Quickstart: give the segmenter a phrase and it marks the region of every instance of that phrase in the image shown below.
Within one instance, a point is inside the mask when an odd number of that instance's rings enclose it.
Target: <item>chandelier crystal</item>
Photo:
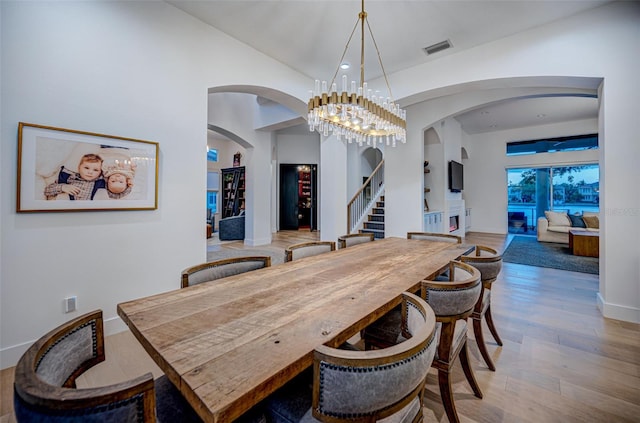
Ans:
[[[360,85],[356,86],[356,81],[352,81],[349,88],[347,75],[342,75],[341,92],[338,91],[335,80],[340,64],[330,84],[330,92],[327,82],[316,80],[314,90],[310,92],[311,96],[308,105],[308,122],[310,131],[317,131],[324,136],[328,136],[331,131],[339,140],[344,138],[349,142],[356,142],[360,145],[366,143],[375,147],[379,144],[385,144],[395,147],[397,142],[406,143],[406,112],[391,98],[391,92],[377,46],[367,19],[367,14],[364,9],[364,0],[361,0],[362,8],[341,59],[338,64],[342,63],[352,37],[359,23],[361,24],[361,48]],[[390,96],[385,97],[375,95],[364,80],[364,43],[365,21],[373,40]]]

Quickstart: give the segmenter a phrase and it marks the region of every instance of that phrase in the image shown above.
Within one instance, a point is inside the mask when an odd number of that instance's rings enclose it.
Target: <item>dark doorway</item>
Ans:
[[[292,230],[307,229],[311,231],[317,230],[317,213],[316,209],[317,199],[317,165],[305,164],[280,164],[280,230]]]

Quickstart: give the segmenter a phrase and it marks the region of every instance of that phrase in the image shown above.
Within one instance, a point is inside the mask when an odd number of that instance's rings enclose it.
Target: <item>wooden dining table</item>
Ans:
[[[386,238],[237,275],[119,304],[118,313],[145,349],[203,419],[208,422],[226,422],[234,420],[311,365],[315,347],[320,345],[339,346],[400,303],[404,291],[417,292],[423,279],[436,275],[451,261],[474,248],[463,244],[394,238]]]

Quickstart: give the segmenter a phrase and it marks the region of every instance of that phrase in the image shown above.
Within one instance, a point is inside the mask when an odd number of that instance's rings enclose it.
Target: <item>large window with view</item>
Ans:
[[[580,215],[586,212],[599,212],[599,166],[596,162],[582,164],[511,168],[507,170],[508,204],[508,232],[513,233],[536,235],[537,217],[544,216],[544,211],[551,210]],[[507,143],[507,156],[530,154],[564,152],[598,148],[598,139],[597,134]]]
[[[510,233],[535,234],[537,217],[544,216],[544,210],[562,211],[571,214],[580,214],[599,211],[599,164],[584,164],[582,165],[508,169],[507,173],[508,183],[508,228]]]

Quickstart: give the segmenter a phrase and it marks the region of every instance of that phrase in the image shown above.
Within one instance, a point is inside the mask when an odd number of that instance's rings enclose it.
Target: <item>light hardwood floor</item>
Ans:
[[[492,312],[497,329],[504,342],[504,347],[497,347],[485,326],[485,338],[496,367],[496,372],[489,371],[481,359],[474,340],[469,341],[471,359],[475,374],[485,398],[474,398],[458,363],[454,370],[454,396],[460,420],[467,422],[640,422],[640,325],[603,318],[596,306],[598,277],[593,275],[505,263],[503,269],[492,290]],[[107,360],[88,372],[78,384],[82,386],[100,385],[123,380],[150,370],[155,376],[162,374],[129,331],[106,337]],[[436,375],[432,370],[428,379],[424,422],[447,422],[440,400]],[[0,371],[0,423],[15,421],[11,410],[13,368]],[[275,234],[271,245],[258,247],[280,252],[288,245],[318,238],[318,232],[286,231]],[[501,235],[470,233],[465,237],[465,243],[486,245],[503,251],[511,238]],[[242,241],[209,246],[209,252],[220,248],[245,249]]]

